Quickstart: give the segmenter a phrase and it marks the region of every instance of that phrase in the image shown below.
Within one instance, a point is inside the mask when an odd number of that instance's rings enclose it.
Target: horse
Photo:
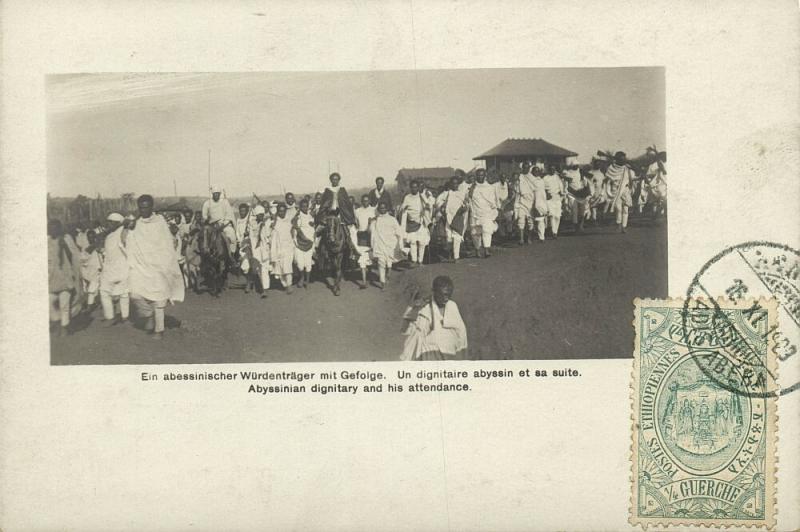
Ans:
[[[224,287],[227,276],[228,269],[231,263],[231,258],[227,242],[222,232],[222,227],[215,225],[206,225],[201,233],[202,237],[199,242],[199,250],[201,259],[200,268],[205,283],[210,293],[216,297],[219,296]]]
[[[324,218],[322,226],[322,233],[318,251],[320,262],[320,267],[323,277],[326,277],[326,272],[332,269],[334,276],[334,283],[332,287],[333,294],[337,296],[340,294],[340,285],[343,275],[343,268],[342,263],[345,256],[350,250],[349,238],[346,232],[347,230],[337,215],[329,215]]]

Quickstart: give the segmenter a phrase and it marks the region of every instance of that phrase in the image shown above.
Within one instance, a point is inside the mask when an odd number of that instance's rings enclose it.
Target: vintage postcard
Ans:
[[[779,394],[776,377],[777,365],[774,344],[769,338],[777,319],[777,301],[767,299],[739,301],[721,298],[717,300],[636,300],[636,341],[632,390],[633,412],[633,462],[631,524],[661,527],[674,525],[747,526],[772,527],[775,523],[775,455],[777,436],[776,399]]]
[[[608,531],[718,528],[800,530],[800,187],[800,24],[796,0],[667,1],[435,0],[242,0],[235,2],[147,0],[0,0],[0,503],[1,531],[465,531]]]

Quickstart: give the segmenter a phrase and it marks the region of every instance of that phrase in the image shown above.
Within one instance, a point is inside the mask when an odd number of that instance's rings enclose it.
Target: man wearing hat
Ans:
[[[115,302],[119,305],[121,322],[125,322],[129,316],[129,298],[128,281],[129,271],[127,259],[122,241],[122,233],[127,230],[122,226],[125,219],[121,214],[115,212],[108,215],[107,220],[108,224],[107,235],[105,239],[105,259],[100,276],[100,298],[105,324],[112,324],[115,314]]]
[[[226,199],[222,197],[222,187],[216,186],[211,188],[212,198],[205,201],[202,207],[202,216],[206,224],[214,225],[221,230],[224,237],[228,244],[231,255],[235,253],[237,244],[236,233],[233,224],[234,218],[231,205]]]

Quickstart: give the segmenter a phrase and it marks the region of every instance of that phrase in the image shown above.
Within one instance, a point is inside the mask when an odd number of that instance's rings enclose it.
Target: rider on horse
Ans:
[[[228,246],[231,255],[235,254],[237,246],[237,239],[235,229],[233,225],[233,215],[231,206],[227,199],[222,198],[222,190],[220,186],[216,186],[211,188],[212,198],[205,201],[202,207],[202,217],[205,222],[207,232],[212,228],[221,232]]]
[[[324,189],[318,210],[316,214],[315,220],[317,227],[323,226],[327,217],[332,216],[336,216],[345,227],[348,236],[350,241],[350,247],[353,253],[357,253],[357,238],[356,219],[354,210],[354,206],[347,191],[344,186],[339,186],[341,178],[340,174],[335,172],[331,174],[329,178],[331,185]]]

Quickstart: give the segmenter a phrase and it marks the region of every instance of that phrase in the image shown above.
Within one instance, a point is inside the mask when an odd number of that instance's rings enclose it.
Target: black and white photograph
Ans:
[[[634,298],[667,298],[667,154],[665,123],[665,69],[658,67],[305,72],[56,74],[47,76],[47,243],[51,365],[580,359],[630,357],[634,331],[630,325]]]

